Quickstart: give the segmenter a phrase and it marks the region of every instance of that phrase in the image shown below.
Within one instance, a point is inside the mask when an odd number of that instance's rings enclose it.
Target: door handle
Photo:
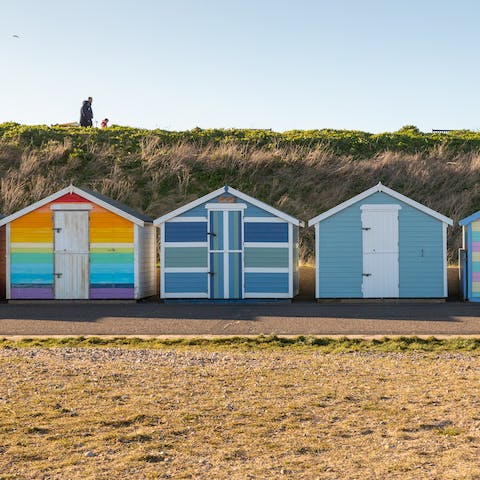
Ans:
[[[62,228],[58,227],[53,227],[53,230],[57,233],[61,233],[59,232],[63,229]]]
[[[61,273],[54,273],[53,275],[57,277],[58,278],[62,277],[63,274]]]
[[[372,275],[371,273],[362,273],[363,276],[368,277]]]
[[[209,275],[213,276],[215,273],[216,272],[208,272]]]
[[[371,230],[371,228],[369,227],[362,227],[362,230],[369,231],[367,230]]]
[[[216,233],[211,232],[207,232],[207,235],[210,235],[214,237],[217,236]]]

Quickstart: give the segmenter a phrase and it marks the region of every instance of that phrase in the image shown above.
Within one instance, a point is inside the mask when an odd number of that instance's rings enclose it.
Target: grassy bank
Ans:
[[[261,335],[256,337],[185,338],[145,338],[117,337],[113,338],[97,337],[34,338],[13,339],[0,338],[0,348],[8,349],[15,348],[124,348],[142,349],[185,348],[197,347],[207,350],[258,350],[281,349],[300,351],[317,351],[321,353],[376,352],[476,352],[480,351],[480,338],[458,338],[438,339],[434,337],[425,338],[419,337],[389,337],[370,339],[344,337],[344,338],[319,337],[311,336],[281,337],[274,335],[266,336]]]
[[[274,347],[267,349],[210,349],[199,347],[145,349],[108,347],[102,348],[2,348],[0,354],[0,479],[54,479],[67,478],[100,479],[273,479],[279,478],[302,479],[372,478],[407,479],[475,479],[479,474],[480,420],[478,416],[478,389],[480,358],[470,353],[362,352],[324,354],[320,351]]]
[[[186,132],[150,131],[117,126],[107,130],[51,127],[35,127],[12,124],[0,124],[0,212],[9,214],[62,188],[69,183],[93,189],[127,204],[156,218],[227,183],[302,220],[307,220],[381,181],[392,188],[456,220],[467,216],[480,208],[480,134],[473,132],[453,132],[447,135],[424,134],[413,128],[407,128],[397,132],[375,135],[362,132],[323,130],[280,133],[262,130],[194,130]],[[301,229],[300,256],[306,263],[313,255],[313,229]],[[449,229],[449,256],[451,263],[456,263],[456,253],[461,241],[459,228]]]

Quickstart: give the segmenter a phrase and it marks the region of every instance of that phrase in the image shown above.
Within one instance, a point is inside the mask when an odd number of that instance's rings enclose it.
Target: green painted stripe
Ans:
[[[245,267],[277,267],[288,268],[289,264],[288,257],[289,248],[268,248],[264,247],[258,248],[250,247],[245,249],[244,256],[245,254]]]
[[[124,247],[120,248],[111,247],[109,248],[99,248],[95,247],[90,249],[90,253],[109,254],[113,254],[111,253],[118,254],[118,253],[125,254],[133,254],[134,250],[133,248]]]
[[[14,247],[16,248],[11,248],[10,251],[13,254],[43,254],[52,253],[54,249],[50,248],[22,248]]]
[[[202,267],[206,268],[208,265],[208,249],[205,247],[165,247],[165,267]]]
[[[29,254],[21,253],[15,253],[10,255],[11,264],[36,264],[53,263],[53,253],[51,252],[49,253],[27,253]]]
[[[119,253],[116,252],[112,253],[90,253],[90,260],[91,264],[126,264],[134,262],[134,253]]]

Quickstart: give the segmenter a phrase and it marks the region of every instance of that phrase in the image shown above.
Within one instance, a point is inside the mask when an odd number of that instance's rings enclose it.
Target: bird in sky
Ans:
[[[20,36],[16,34],[12,35],[13,39],[14,38],[20,39]]]

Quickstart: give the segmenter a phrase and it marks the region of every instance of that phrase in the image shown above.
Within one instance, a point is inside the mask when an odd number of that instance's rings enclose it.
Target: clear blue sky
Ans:
[[[424,132],[436,128],[480,129],[480,66],[478,50],[480,43],[480,2],[471,0],[362,0],[50,0],[0,0],[0,122],[9,121],[31,124],[47,124],[77,121],[82,100],[92,95],[95,119],[99,122],[106,116],[115,124],[175,130],[202,128],[269,128],[276,130],[331,128],[364,130],[374,132],[396,130],[405,124],[415,124]]]

